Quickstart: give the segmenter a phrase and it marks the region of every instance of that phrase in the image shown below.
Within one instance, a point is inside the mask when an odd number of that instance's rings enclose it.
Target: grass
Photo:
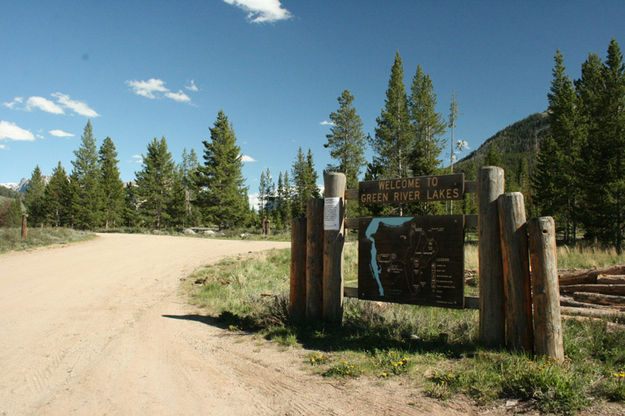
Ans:
[[[0,228],[0,253],[16,250],[24,250],[32,248],[55,244],[61,244],[87,240],[95,237],[94,234],[86,231],[80,231],[64,228],[40,228],[29,228],[26,239],[21,239],[21,228]]]
[[[348,378],[367,377],[383,381],[392,378],[400,378],[428,396],[443,400],[462,394],[472,398],[477,405],[486,405],[496,400],[518,399],[543,412],[561,414],[573,414],[598,400],[625,402],[625,329],[608,330],[602,321],[564,321],[563,326],[566,361],[562,363],[518,353],[483,348],[478,343],[478,312],[474,310],[457,310],[371,302],[345,298],[343,326],[337,326],[299,321],[289,314],[288,303],[290,251],[285,249],[230,259],[201,269],[187,279],[187,288],[194,303],[204,307],[218,325],[226,328],[252,332],[282,345],[302,347],[310,351],[303,363],[322,377]],[[614,253],[585,249],[559,250],[559,262],[569,268],[610,265],[620,261],[613,258]],[[347,244],[345,250],[345,278],[347,287],[357,285],[356,244]],[[477,246],[467,245],[465,256],[465,269],[477,269]]]

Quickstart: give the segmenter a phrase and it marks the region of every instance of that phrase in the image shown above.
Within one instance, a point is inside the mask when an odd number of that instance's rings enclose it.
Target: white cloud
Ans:
[[[335,123],[334,123],[330,121],[325,120],[321,122],[320,121],[320,125],[327,126],[335,126]]]
[[[283,8],[279,0],[223,0],[228,4],[235,6],[247,12],[247,19],[252,23],[269,23],[288,19],[292,17],[292,15],[288,10]]]
[[[53,136],[60,137],[72,137],[75,135],[64,131],[57,129],[54,130],[50,130],[49,133],[50,134]]]
[[[144,158],[140,155],[136,154],[131,156],[133,160],[132,161],[136,163],[142,163],[143,159]]]
[[[165,82],[159,79],[150,78],[150,79],[146,81],[130,80],[125,83],[130,86],[135,94],[143,96],[150,99],[154,99],[157,97],[153,94],[156,92],[167,92],[170,90],[164,86]]]
[[[98,113],[89,107],[86,103],[74,100],[71,99],[68,95],[58,92],[50,95],[56,98],[58,103],[64,107],[69,109],[80,115],[87,117],[97,117],[100,115]]]
[[[173,100],[180,102],[187,102],[191,101],[190,97],[185,94],[182,90],[179,90],[178,93],[170,92],[165,93],[165,96]]]
[[[40,139],[44,139],[44,136],[40,134],[36,134],[36,136],[35,134],[36,138]]]
[[[15,124],[7,121],[2,120],[0,123],[0,140],[3,139],[13,140],[20,141],[33,141],[36,139],[31,132],[27,130],[21,128]]]
[[[0,149],[5,149],[6,146],[2,144],[0,144]]]
[[[21,97],[15,97],[12,102],[7,102],[3,103],[4,106],[10,109],[13,109],[16,104],[20,104],[23,103],[23,98]]]
[[[246,155],[241,155],[241,158],[242,162],[255,162],[256,160],[251,157],[252,156]]]
[[[186,89],[193,92],[197,92],[199,90],[197,86],[195,84],[194,80],[191,80],[189,85],[185,86],[185,90]]]
[[[49,100],[45,98],[38,96],[30,96],[26,102],[25,109],[30,112],[34,107],[48,113],[57,114],[64,114],[63,110],[60,106]]]

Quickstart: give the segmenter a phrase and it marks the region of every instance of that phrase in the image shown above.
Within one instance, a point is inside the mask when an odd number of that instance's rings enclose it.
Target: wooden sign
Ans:
[[[462,215],[445,216],[360,218],[359,227],[358,270],[358,297],[362,299],[401,303],[457,308],[464,308],[464,248],[463,243],[464,219]]]
[[[462,199],[464,194],[464,173],[457,174],[394,179],[374,181],[359,182],[359,198],[360,204],[383,204],[423,202],[437,201],[456,200]]]

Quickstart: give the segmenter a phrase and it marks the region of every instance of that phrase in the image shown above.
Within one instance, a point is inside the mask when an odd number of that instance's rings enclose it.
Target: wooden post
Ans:
[[[550,357],[563,362],[564,357],[561,319],[555,230],[555,225],[553,217],[541,217],[528,220],[529,245],[532,276],[534,323],[534,351],[536,355]]]
[[[27,214],[23,214],[22,219],[21,237],[22,239],[26,239],[27,237]]]
[[[310,199],[307,201],[306,214],[307,223],[306,244],[306,318],[309,320],[319,320],[322,316],[323,290],[323,209],[324,202],[323,199]]]
[[[480,168],[478,175],[478,193],[479,215],[478,224],[479,246],[479,337],[481,343],[488,346],[499,347],[504,346],[505,341],[504,289],[499,226],[497,199],[504,191],[504,170],[494,166]]]
[[[291,243],[290,283],[290,295],[289,299],[290,311],[293,316],[297,319],[301,319],[305,316],[306,308],[306,231],[306,218],[294,218],[292,222]]]
[[[509,349],[532,352],[533,347],[532,305],[531,301],[527,229],[523,194],[519,192],[514,192],[501,195],[498,200],[504,280],[504,288],[505,292],[506,344]]]
[[[323,270],[323,317],[325,321],[338,324],[342,323],[343,309],[343,271],[344,222],[345,206],[344,198],[346,183],[346,177],[344,173],[328,172],[324,174],[324,229]]]

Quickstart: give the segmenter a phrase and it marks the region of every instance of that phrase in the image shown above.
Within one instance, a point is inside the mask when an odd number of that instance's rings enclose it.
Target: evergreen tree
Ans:
[[[374,154],[374,163],[381,168],[381,178],[404,177],[408,176],[408,159],[414,143],[414,135],[410,120],[410,115],[403,77],[403,64],[398,51],[391,70],[391,74],[386,94],[385,105],[376,121],[375,137],[370,139]]]
[[[21,199],[16,198],[12,199],[8,203],[8,207],[4,219],[4,226],[12,228],[21,226],[23,213]]]
[[[365,135],[362,131],[363,123],[353,104],[354,97],[349,90],[344,90],[338,98],[339,108],[336,112],[330,113],[329,117],[332,123],[330,129],[330,133],[326,135],[327,143],[323,146],[330,149],[330,156],[339,163],[334,169],[345,174],[348,188],[356,188],[358,185],[358,177],[362,168],[366,162],[364,156]]]
[[[284,226],[288,225],[291,220],[291,189],[290,182],[288,174],[288,171],[284,171],[284,176],[281,171],[279,174],[277,190],[277,207],[276,211],[280,219],[280,223]]]
[[[191,149],[188,153],[185,147],[182,156],[182,163],[180,167],[180,172],[185,194],[185,225],[198,225],[201,221],[201,214],[198,209],[193,203],[197,198],[197,188],[195,182],[195,177],[199,163],[195,150]]]
[[[131,181],[125,186],[124,191],[124,206],[122,214],[123,220],[124,225],[131,227],[139,227],[141,223],[138,209],[140,202],[137,196],[136,187]]]
[[[501,167],[503,164],[501,158],[501,157],[494,144],[489,145],[489,149],[484,161],[484,166],[497,166]]]
[[[171,187],[167,203],[168,225],[175,227],[183,226],[187,226],[187,213],[186,209],[187,195],[183,182],[182,167],[179,167],[174,173],[172,179]]]
[[[423,72],[419,64],[411,85],[411,94],[409,103],[412,128],[415,133],[415,142],[410,157],[410,167],[414,176],[432,175],[436,173],[440,162],[439,158],[442,148],[441,135],[446,131],[446,124],[443,120],[442,115],[435,110],[437,99],[433,91],[433,85],[429,76]]]
[[[119,174],[117,155],[116,149],[112,140],[108,136],[103,142],[100,148],[99,154],[100,176],[100,186],[102,198],[102,211],[105,229],[108,229],[111,224],[115,225],[121,218],[124,201],[124,187]]]
[[[71,214],[73,221],[73,225],[81,229],[94,228],[100,225],[101,201],[101,195],[99,183],[100,170],[96,145],[90,121],[88,121],[81,138],[81,144],[78,150],[74,151],[75,159],[72,163],[73,169],[70,180],[72,197],[71,208]]]
[[[171,154],[168,149],[165,137],[160,140],[155,139],[147,145],[147,152],[143,159],[142,170],[136,173],[137,183],[136,193],[140,202],[139,209],[139,213],[142,219],[142,223],[147,226],[159,229],[167,225],[170,218],[168,207],[175,174],[174,170],[175,166]]]
[[[39,167],[37,164],[31,176],[28,187],[25,194],[25,202],[28,214],[28,222],[32,225],[44,225],[46,215],[45,210],[44,199],[45,183]]]
[[[244,185],[244,179],[241,172],[242,166],[240,147],[236,143],[236,139],[233,128],[224,112],[220,110],[213,126],[210,130],[211,141],[203,141],[204,147],[204,165],[199,167],[196,182],[199,189],[198,202],[204,211],[205,219],[216,224],[221,228],[230,228],[236,225],[244,224],[249,218],[249,203],[247,197],[247,189]]]
[[[292,211],[292,217],[299,217],[305,215],[307,200],[311,198],[319,198],[320,194],[317,185],[318,176],[314,166],[313,158],[311,150],[309,149],[306,158],[300,146],[295,162],[292,167],[292,173],[294,184],[294,188],[295,194],[293,198]]]
[[[623,211],[625,204],[625,114],[625,67],[623,63],[623,55],[617,42],[613,38],[608,48],[606,60],[600,68],[600,77],[598,77],[596,61],[587,61],[582,68],[582,79],[579,84],[581,97],[585,101],[583,105],[585,120],[589,121],[586,127],[586,135],[583,154],[587,161],[587,169],[583,169],[586,213],[582,219],[589,237],[595,237],[604,242],[613,244],[618,253],[622,251],[625,217]]]
[[[68,209],[71,203],[70,184],[65,170],[60,161],[53,172],[49,184],[45,187],[44,196],[44,202],[47,222],[56,227],[63,226],[68,224]]]

